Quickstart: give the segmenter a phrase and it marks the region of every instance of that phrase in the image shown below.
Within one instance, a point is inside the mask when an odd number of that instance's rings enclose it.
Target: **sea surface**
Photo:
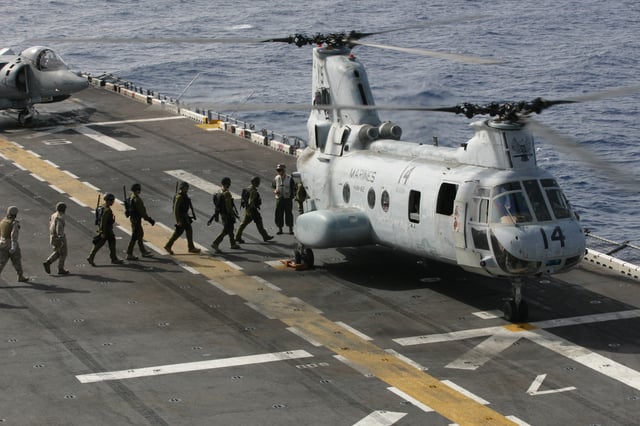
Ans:
[[[95,75],[111,74],[183,103],[201,106],[224,103],[309,103],[311,99],[311,48],[277,43],[244,43],[245,39],[263,40],[297,33],[374,32],[398,29],[364,39],[373,43],[470,55],[501,60],[498,65],[478,65],[361,46],[352,51],[366,67],[377,104],[451,106],[465,102],[478,103],[530,100],[536,98],[567,99],[620,87],[637,87],[630,95],[552,107],[534,118],[558,133],[537,136],[538,163],[555,175],[582,219],[583,225],[601,237],[640,244],[640,128],[639,115],[640,1],[597,1],[539,0],[535,2],[454,0],[434,1],[400,0],[392,2],[370,0],[297,2],[250,0],[215,2],[199,0],[115,0],[95,1],[73,0],[24,0],[3,3],[0,19],[0,47],[10,47],[16,52],[36,44],[51,47],[74,69]],[[403,139],[429,143],[436,135],[441,145],[456,146],[472,137],[469,118],[444,113],[380,112],[380,119],[393,121],[403,129]],[[285,111],[235,112],[235,117],[279,134],[306,138],[306,113]],[[230,43],[196,43],[188,38],[229,39]],[[140,43],[139,39],[159,39],[152,43]],[[576,147],[562,148],[568,140]]]

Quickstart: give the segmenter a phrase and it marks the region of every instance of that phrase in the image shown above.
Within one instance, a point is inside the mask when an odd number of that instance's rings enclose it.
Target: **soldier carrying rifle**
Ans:
[[[189,253],[200,253],[200,249],[195,247],[193,240],[193,232],[191,224],[196,218],[191,201],[187,193],[189,189],[189,184],[186,182],[181,182],[174,198],[173,209],[176,224],[175,225],[175,230],[167,243],[165,244],[164,248],[169,254],[173,254],[172,246],[177,239],[181,236],[183,232],[186,232]],[[188,215],[190,210],[193,215]]]

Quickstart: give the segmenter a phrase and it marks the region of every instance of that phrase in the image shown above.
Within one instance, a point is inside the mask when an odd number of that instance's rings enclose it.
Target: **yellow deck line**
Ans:
[[[499,413],[448,386],[436,378],[389,354],[379,347],[342,327],[318,313],[316,309],[298,300],[290,298],[230,267],[222,261],[206,255],[177,254],[173,257],[254,305],[270,318],[277,318],[289,326],[296,328],[337,354],[369,371],[381,380],[409,395],[458,425],[513,425],[516,424]],[[0,153],[21,166],[59,188],[72,197],[89,206],[95,206],[98,193],[92,188],[58,169],[52,165],[0,136]],[[145,224],[145,239],[158,247],[163,247],[171,233],[161,226],[150,227]],[[113,209],[121,227],[130,230],[129,221],[125,219],[122,205],[115,203]],[[174,244],[174,252],[186,254],[186,244],[183,237]],[[74,214],[70,208],[68,214]]]

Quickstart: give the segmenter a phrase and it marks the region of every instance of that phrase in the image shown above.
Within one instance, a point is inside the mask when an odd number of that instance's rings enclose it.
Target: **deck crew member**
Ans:
[[[286,166],[283,164],[278,164],[276,168],[277,174],[275,177],[272,185],[276,199],[275,216],[275,223],[278,228],[277,234],[279,235],[283,233],[282,229],[285,224],[289,229],[289,234],[293,234],[293,214],[292,210],[293,206],[293,198],[295,195],[295,182],[292,176],[286,173]]]
[[[7,216],[0,221],[0,274],[10,259],[17,273],[19,282],[25,282],[29,279],[24,276],[21,261],[21,251],[18,242],[20,225],[17,219],[18,209],[16,206],[10,206],[7,210]]]
[[[45,271],[49,274],[51,273],[51,265],[58,259],[58,275],[64,275],[69,274],[69,271],[65,269],[65,263],[68,253],[66,236],[65,231],[65,224],[66,204],[62,202],[58,202],[55,208],[55,212],[51,215],[49,225],[49,236],[50,244],[53,249],[53,251],[43,263]]]

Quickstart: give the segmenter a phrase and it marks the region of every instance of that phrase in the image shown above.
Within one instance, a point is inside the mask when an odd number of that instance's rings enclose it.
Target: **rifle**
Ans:
[[[131,213],[131,205],[130,201],[127,196],[126,190],[126,186],[124,184],[123,186],[123,199],[125,214],[126,217],[130,217]]]
[[[102,214],[102,210],[100,207],[100,203],[101,195],[99,192],[98,197],[95,212],[95,224],[96,226],[100,224],[100,222]]]

